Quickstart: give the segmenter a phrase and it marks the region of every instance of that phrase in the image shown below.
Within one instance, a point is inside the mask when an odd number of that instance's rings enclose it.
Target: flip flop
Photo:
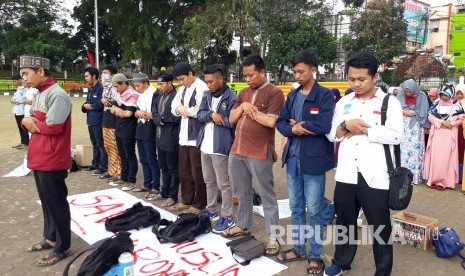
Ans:
[[[325,268],[325,264],[323,260],[318,258],[309,258],[308,261],[309,266],[306,268],[307,272],[307,275],[312,275],[323,276],[323,275]],[[313,261],[314,261],[318,263],[315,267],[315,265],[311,265],[309,264]],[[315,272],[313,271],[317,270],[320,271],[315,273]]]
[[[280,252],[276,258],[275,256],[275,261],[283,264],[286,263],[297,261],[303,261],[307,259],[308,258],[304,255],[299,254],[294,248],[290,248],[292,249],[285,250]],[[293,253],[296,257],[287,258],[287,254],[291,252],[293,252]],[[280,256],[281,258],[281,259],[279,258]]]
[[[59,253],[55,251],[51,251],[48,255],[44,257],[35,264],[38,266],[48,266],[53,265],[64,259],[70,255],[66,252],[62,253]]]
[[[136,192],[146,192],[150,190],[142,186],[139,187],[135,188],[131,191]]]
[[[41,241],[33,245],[26,249],[26,252],[36,252],[45,250],[53,248],[53,246],[46,242],[45,238],[44,240]]]
[[[221,235],[226,238],[230,238],[244,236],[248,236],[251,234],[250,231],[249,232],[247,228],[240,228],[240,227],[236,225],[236,226],[230,228],[224,231]],[[236,227],[242,230],[240,231],[235,233],[231,233],[231,230],[235,228],[237,228]]]
[[[161,205],[163,207],[170,207],[176,204],[176,201],[171,198],[169,198],[165,200]]]
[[[280,247],[280,243],[274,238],[267,238],[265,241],[265,251],[264,255],[267,256],[275,256],[279,254]],[[267,251],[271,251],[269,250],[276,250],[276,253],[267,253]]]

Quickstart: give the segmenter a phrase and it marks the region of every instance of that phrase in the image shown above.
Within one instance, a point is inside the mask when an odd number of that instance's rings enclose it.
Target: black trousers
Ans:
[[[338,182],[336,184],[334,195],[334,200],[337,217],[336,224],[339,226],[343,226],[349,229],[347,233],[352,235],[352,237],[347,236],[347,241],[353,240],[357,240],[357,219],[360,208],[362,208],[368,223],[376,234],[378,227],[383,227],[379,235],[382,244],[375,238],[373,238],[373,250],[376,269],[375,276],[390,275],[392,270],[393,262],[393,248],[390,242],[391,230],[390,214],[388,202],[388,190],[375,189],[368,186],[361,173],[358,173],[358,181],[357,185]],[[349,242],[341,244],[336,241],[335,252],[333,263],[346,270],[350,269],[350,266],[355,256],[357,249],[357,244],[350,244]],[[351,234],[350,229],[355,229]]]
[[[16,122],[18,127],[21,141],[21,144],[26,145],[28,145],[29,141],[29,136],[28,131],[22,128],[21,123],[21,122],[24,117],[24,115],[15,115]]]
[[[136,177],[138,170],[138,163],[135,150],[136,143],[136,139],[131,139],[121,138],[116,135],[116,141],[119,155],[121,159],[121,163],[122,167],[121,172],[121,180],[127,182],[136,183]]]
[[[34,170],[34,176],[38,193],[40,199],[44,217],[44,232],[43,234],[45,239],[56,242],[54,250],[59,253],[63,253],[70,248],[71,242],[71,218],[69,205],[67,201],[68,190],[65,181],[68,173],[67,170],[53,171],[40,171]]]
[[[200,150],[194,146],[179,146],[179,171],[181,186],[181,194],[182,204],[191,205],[195,208],[202,210],[205,209],[207,203],[206,186],[203,177],[201,163]]]
[[[107,154],[104,147],[103,135],[102,126],[100,125],[89,125],[88,128],[90,138],[93,148],[93,154],[92,165],[96,168],[101,170],[102,171],[106,172],[108,169],[108,159]]]
[[[162,197],[166,198],[170,198],[177,202],[178,200],[179,183],[180,181],[178,168],[179,152],[178,154],[179,148],[175,146],[175,150],[171,152],[162,150],[158,147],[158,161],[162,176],[162,184],[161,193]]]

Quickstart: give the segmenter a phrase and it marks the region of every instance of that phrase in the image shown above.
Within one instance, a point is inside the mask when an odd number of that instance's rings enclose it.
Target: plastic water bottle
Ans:
[[[119,264],[118,265],[118,276],[134,276],[134,266],[133,268],[134,262],[133,257],[131,253],[129,252],[125,252],[121,254],[118,260]]]

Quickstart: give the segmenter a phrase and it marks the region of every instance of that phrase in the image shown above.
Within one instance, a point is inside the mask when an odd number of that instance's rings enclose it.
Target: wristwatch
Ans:
[[[346,132],[351,132],[347,129],[346,125],[346,121],[342,121],[339,126],[341,129],[342,130]]]

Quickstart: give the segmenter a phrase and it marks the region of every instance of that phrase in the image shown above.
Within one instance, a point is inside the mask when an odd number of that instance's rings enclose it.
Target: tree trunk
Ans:
[[[282,78],[284,78],[283,74],[284,76],[284,64],[281,64],[280,66],[279,73],[279,77],[278,84],[283,82],[286,81]]]

